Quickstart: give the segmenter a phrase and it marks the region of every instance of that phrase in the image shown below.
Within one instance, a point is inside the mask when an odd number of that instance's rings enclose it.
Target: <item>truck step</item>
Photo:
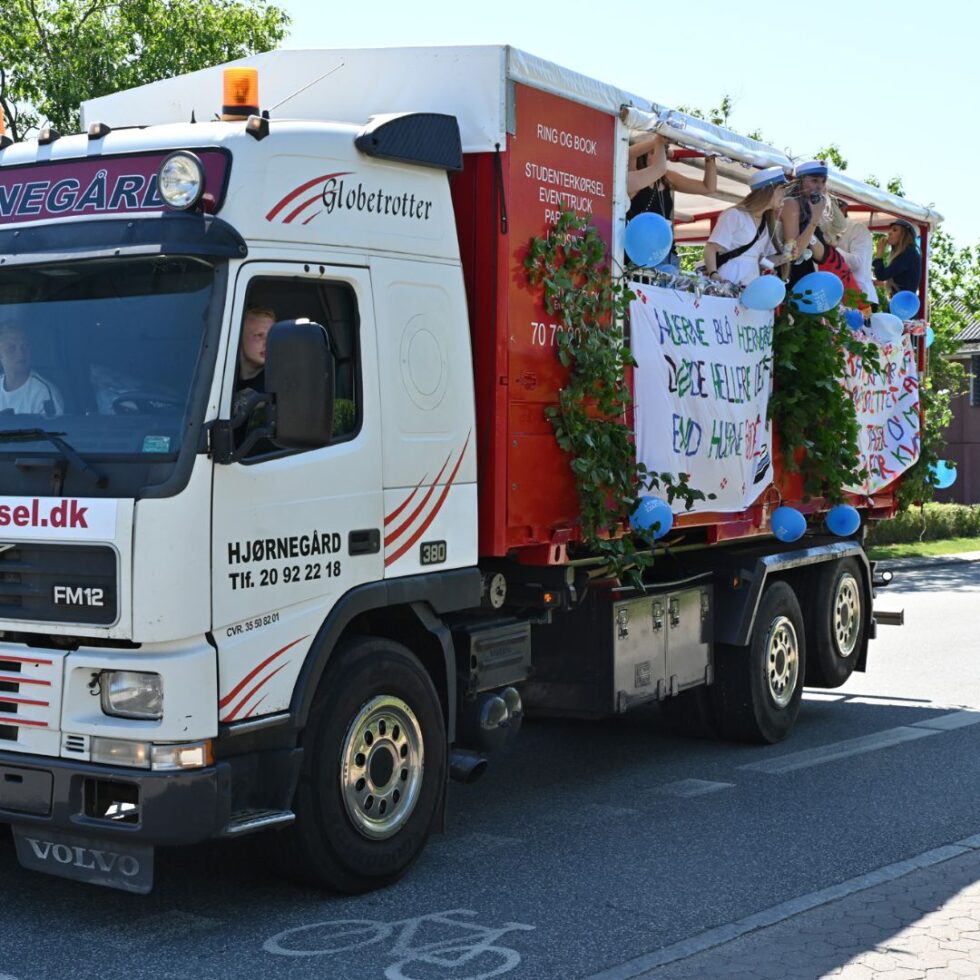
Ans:
[[[295,821],[295,813],[288,810],[273,810],[253,809],[239,811],[233,814],[229,822],[222,831],[221,836],[226,837],[236,837],[274,827],[287,825]]]

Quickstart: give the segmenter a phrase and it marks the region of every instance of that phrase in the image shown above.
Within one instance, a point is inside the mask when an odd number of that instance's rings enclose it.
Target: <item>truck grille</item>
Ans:
[[[57,729],[61,695],[62,659],[64,655],[45,651],[36,655],[26,648],[20,648],[18,653],[11,652],[12,648],[4,646],[0,650],[0,748],[8,748],[7,742],[15,742]]]
[[[107,546],[79,546],[55,544],[0,543],[0,619],[52,623],[107,625],[114,623],[117,617],[117,564],[115,552]]]

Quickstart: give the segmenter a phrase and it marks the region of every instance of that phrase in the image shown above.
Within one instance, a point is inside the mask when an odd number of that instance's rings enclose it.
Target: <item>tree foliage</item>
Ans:
[[[839,307],[825,313],[809,313],[794,309],[788,301],[782,306],[773,326],[773,389],[769,403],[769,414],[778,430],[785,470],[801,472],[806,496],[821,496],[835,504],[844,500],[844,487],[861,484],[867,474],[861,464],[859,445],[860,429],[853,400],[838,380],[845,376],[848,356],[857,358],[869,373],[881,372],[877,346],[861,342],[847,325]],[[809,291],[799,294],[790,293],[802,300]],[[844,302],[855,305],[849,296]]]
[[[924,417],[919,461],[904,475],[898,491],[899,502],[904,507],[932,500],[936,484],[931,474],[933,463],[945,456],[947,429],[953,418],[952,400],[965,391],[966,378],[963,363],[952,358],[958,351],[957,336],[970,322],[980,319],[980,243],[973,246],[957,246],[948,233],[938,229],[930,235],[929,266],[929,321],[935,333],[935,340],[929,351],[929,371],[920,388]]]
[[[182,73],[193,71],[271,48],[283,40],[290,20],[284,10],[263,0],[35,0],[0,0],[3,28],[0,34],[0,100],[12,138],[22,139],[46,121],[65,133],[79,129],[79,106],[82,101]],[[216,110],[220,93],[215,93]]]

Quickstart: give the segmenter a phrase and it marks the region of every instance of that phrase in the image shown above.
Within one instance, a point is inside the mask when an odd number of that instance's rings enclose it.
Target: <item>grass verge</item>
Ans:
[[[940,556],[959,553],[980,551],[980,537],[957,537],[944,540],[869,546],[868,555],[871,560],[879,560],[895,558],[924,557]]]

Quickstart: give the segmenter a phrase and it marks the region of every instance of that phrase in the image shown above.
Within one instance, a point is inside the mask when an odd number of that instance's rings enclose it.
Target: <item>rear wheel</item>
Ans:
[[[446,735],[440,703],[430,677],[408,648],[382,638],[358,638],[337,652],[321,686],[322,694],[313,710],[304,740],[304,759],[295,801],[296,822],[279,837],[295,873],[340,892],[360,893],[391,884],[403,874],[423,850],[443,800],[447,759]]]
[[[806,682],[814,687],[835,688],[844,684],[851,675],[863,648],[867,624],[867,612],[860,566],[856,559],[850,557],[819,567],[812,583],[812,601],[807,618],[807,642],[808,658]]]
[[[775,743],[786,737],[798,716],[806,664],[803,619],[797,597],[787,583],[776,581],[767,586],[760,602],[748,647],[736,647],[719,644],[715,655],[715,683],[709,688],[715,722],[721,735],[729,739],[752,742]]]

